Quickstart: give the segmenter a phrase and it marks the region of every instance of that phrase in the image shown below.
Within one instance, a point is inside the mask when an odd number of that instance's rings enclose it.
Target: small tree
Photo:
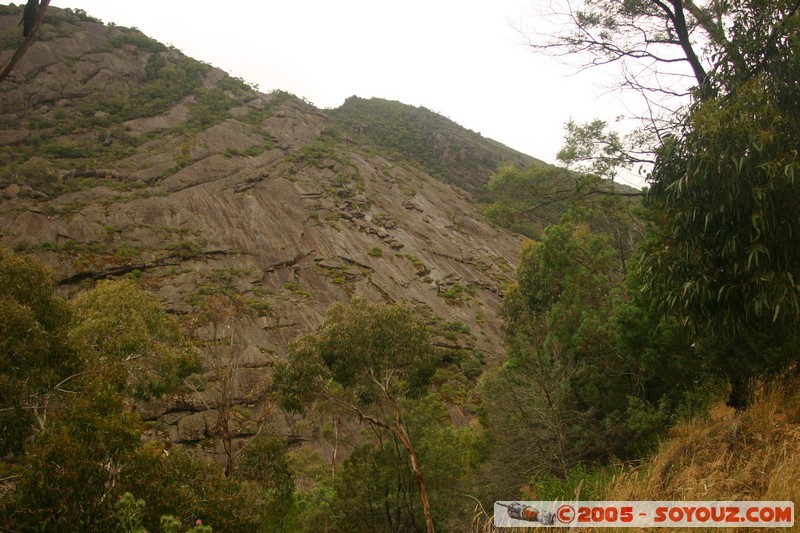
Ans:
[[[544,240],[524,247],[517,275],[517,284],[509,293],[500,312],[506,319],[506,339],[509,349],[509,361],[493,386],[518,390],[520,409],[530,409],[525,415],[536,437],[527,444],[540,447],[540,458],[554,474],[564,475],[575,462],[588,459],[603,459],[608,452],[621,454],[627,442],[620,438],[619,425],[612,422],[626,408],[626,395],[631,392],[630,363],[618,357],[611,318],[616,301],[620,297],[622,275],[607,236],[590,231],[585,224],[563,223],[549,227]]]
[[[27,460],[15,488],[0,498],[0,526],[12,525],[28,530],[56,530],[109,531],[113,502],[120,486],[132,476],[131,464],[141,444],[138,418],[131,408],[130,395],[147,398],[168,390],[196,367],[196,359],[174,319],[165,313],[156,299],[130,281],[106,281],[67,303],[54,295],[54,277],[36,259],[0,249],[0,411],[3,453],[25,450]]]
[[[249,481],[257,483],[263,491],[262,512],[262,532],[279,532],[288,531],[287,522],[292,506],[294,490],[294,480],[287,457],[288,446],[285,436],[274,436],[261,433],[258,437],[251,441],[249,446],[245,448],[236,463],[233,475],[235,479]]]
[[[77,353],[67,340],[70,315],[67,303],[54,294],[55,282],[53,274],[36,257],[17,254],[0,246],[0,455],[22,452],[25,442],[32,432],[42,430],[52,409],[62,403],[66,383],[81,373],[82,365]]]
[[[291,345],[287,363],[276,367],[275,384],[286,407],[297,410],[320,399],[339,405],[376,428],[388,431],[397,438],[407,453],[418,489],[428,532],[434,530],[426,484],[421,471],[417,453],[408,432],[401,400],[422,397],[429,389],[438,359],[426,325],[410,306],[402,304],[393,305],[373,304],[361,299],[356,299],[347,305],[337,304],[330,308],[320,331],[303,336]]]
[[[239,321],[246,319],[250,312],[244,299],[237,295],[218,294],[211,297],[203,302],[197,322],[198,326],[209,329],[204,347],[205,357],[204,366],[214,385],[216,396],[213,401],[208,401],[197,389],[194,383],[187,380],[186,384],[192,388],[208,410],[214,412],[215,418],[211,433],[221,439],[225,456],[225,476],[229,477],[233,473],[235,461],[244,448],[236,448],[235,438],[242,435],[240,428],[248,423],[239,404],[252,403],[263,398],[267,385],[264,379],[244,392],[240,383],[241,372],[246,366],[246,346],[242,328],[238,326]],[[254,437],[260,432],[261,424],[258,425]]]

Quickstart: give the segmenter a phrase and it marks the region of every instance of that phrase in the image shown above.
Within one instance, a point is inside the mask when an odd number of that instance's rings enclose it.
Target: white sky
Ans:
[[[611,122],[625,110],[619,94],[604,89],[614,81],[600,78],[598,71],[575,75],[574,69],[560,65],[555,58],[538,56],[522,44],[515,28],[535,22],[536,0],[280,0],[199,1],[141,0],[52,0],[52,6],[79,8],[107,23],[138,28],[147,35],[256,85],[265,93],[277,88],[305,98],[320,108],[338,107],[350,95],[384,98],[431,109],[472,130],[542,160],[552,162],[563,141],[563,124],[571,118],[579,122],[600,118]]]

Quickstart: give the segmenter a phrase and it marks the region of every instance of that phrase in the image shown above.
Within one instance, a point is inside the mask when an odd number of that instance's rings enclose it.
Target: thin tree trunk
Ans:
[[[339,445],[338,438],[339,433],[338,428],[338,422],[339,420],[338,415],[333,417],[334,435],[334,446],[332,454],[332,469],[331,473],[332,477],[332,480],[335,484],[336,474],[336,465]]]
[[[396,411],[396,424],[394,430],[399,439],[408,453],[415,479],[418,487],[424,515],[426,523],[426,529],[427,533],[434,533],[434,529],[431,511],[425,482],[419,467],[419,463],[409,437],[402,422],[399,411]]]
[[[425,482],[420,469],[418,459],[402,420],[401,411],[397,398],[390,393],[388,385],[380,381],[370,373],[369,377],[379,388],[392,407],[395,415],[395,425],[389,425],[371,416],[365,414],[351,403],[348,407],[352,410],[362,419],[366,420],[375,426],[384,428],[394,434],[399,440],[408,453],[414,475],[418,488],[425,518],[427,533],[435,533],[430,505]]]

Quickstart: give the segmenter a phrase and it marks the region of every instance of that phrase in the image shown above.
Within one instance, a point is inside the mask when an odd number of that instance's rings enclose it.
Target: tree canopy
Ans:
[[[793,360],[790,335],[781,334],[781,328],[795,328],[800,317],[800,257],[794,243],[800,229],[800,212],[794,199],[798,194],[798,114],[800,95],[796,81],[800,75],[799,2],[793,0],[731,2],[683,0],[639,0],[628,2],[585,0],[552,4],[552,15],[565,17],[570,22],[547,37],[532,42],[537,49],[581,56],[586,66],[620,64],[620,85],[640,91],[648,103],[645,128],[652,134],[636,136],[641,145],[628,148],[629,153],[649,152],[654,165],[649,177],[648,207],[654,212],[652,232],[639,265],[643,287],[662,308],[695,328],[700,343],[707,347],[708,369],[727,375],[732,385],[731,405],[746,406],[743,382],[786,366]],[[607,154],[599,149],[593,159],[600,165]]]
[[[287,363],[276,370],[275,383],[288,407],[299,408],[321,398],[352,412],[362,420],[395,436],[407,453],[419,492],[428,532],[433,531],[433,523],[426,485],[416,451],[404,419],[405,410],[401,400],[421,398],[428,390],[438,363],[436,351],[430,340],[430,332],[419,314],[408,304],[373,304],[361,299],[355,299],[347,305],[337,304],[330,308],[320,330],[302,337],[290,346]]]
[[[68,335],[71,315],[67,303],[54,294],[55,280],[51,272],[35,257],[18,255],[0,246],[0,369],[0,453],[21,452],[26,439],[36,428],[41,429],[47,417],[47,408],[64,394],[58,390],[72,377],[76,377],[83,369],[78,352],[69,344]]]

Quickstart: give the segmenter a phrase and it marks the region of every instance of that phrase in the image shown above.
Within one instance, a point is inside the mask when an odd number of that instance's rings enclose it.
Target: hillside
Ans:
[[[528,166],[537,160],[465,128],[423,107],[416,107],[377,98],[364,99],[354,96],[349,98],[338,108],[331,110],[329,114],[348,129],[354,136],[381,147],[390,155],[395,154],[413,161],[433,176],[474,193],[483,193],[489,177],[502,165]]]
[[[292,339],[319,326],[326,307],[357,295],[373,300],[414,302],[460,333],[458,339],[440,341],[467,357],[493,365],[502,357],[500,324],[496,314],[522,239],[491,225],[480,215],[467,192],[432,176],[419,162],[391,156],[367,137],[355,139],[341,124],[341,109],[330,115],[287,93],[263,94],[227,74],[146,37],[137,30],[105,25],[84,14],[51,7],[32,47],[0,91],[0,244],[36,254],[57,272],[63,294],[69,296],[99,280],[127,275],[158,295],[166,308],[190,324],[204,301],[216,294],[241,295],[252,313],[240,319],[245,365],[237,370],[237,395],[244,402],[250,389],[268,388],[271,366]],[[147,410],[144,417],[163,422],[162,437],[171,442],[204,442],[217,393],[212,382],[205,391],[183,393]],[[3,60],[15,45],[21,8],[2,6],[0,12]],[[493,170],[489,158],[466,174],[457,166],[448,174],[448,157],[442,157],[438,177],[461,176],[468,183],[485,181]],[[287,417],[272,421],[284,434],[314,439]],[[496,158],[523,161],[523,156],[484,139]],[[457,358],[448,376],[460,387],[475,376],[461,373]],[[210,331],[196,328],[193,335],[209,340]],[[262,409],[260,400],[250,405],[255,413]]]
[[[669,439],[662,442],[657,451],[640,466],[619,476],[608,488],[608,499],[625,500],[693,500],[800,501],[800,487],[797,483],[800,466],[798,455],[800,448],[800,396],[796,378],[775,382],[762,387],[753,406],[744,412],[738,413],[721,402],[714,406],[707,415],[680,423],[670,431]]]
[[[720,402],[714,405],[707,414],[678,423],[650,456],[643,459],[639,465],[616,468],[596,486],[597,478],[582,486],[584,495],[591,490],[591,499],[613,501],[792,501],[796,504],[800,498],[800,487],[797,483],[800,466],[797,455],[800,450],[800,400],[796,378],[775,381],[759,390],[754,405],[740,414]],[[475,517],[475,531],[526,531],[518,528],[494,528],[491,517],[482,514]],[[714,528],[715,531],[743,531],[742,527]],[[572,497],[578,487],[572,486],[566,497]],[[607,530],[625,532],[631,528],[613,528]],[[531,494],[531,500],[541,499],[535,494]],[[575,528],[580,532],[591,528]]]

